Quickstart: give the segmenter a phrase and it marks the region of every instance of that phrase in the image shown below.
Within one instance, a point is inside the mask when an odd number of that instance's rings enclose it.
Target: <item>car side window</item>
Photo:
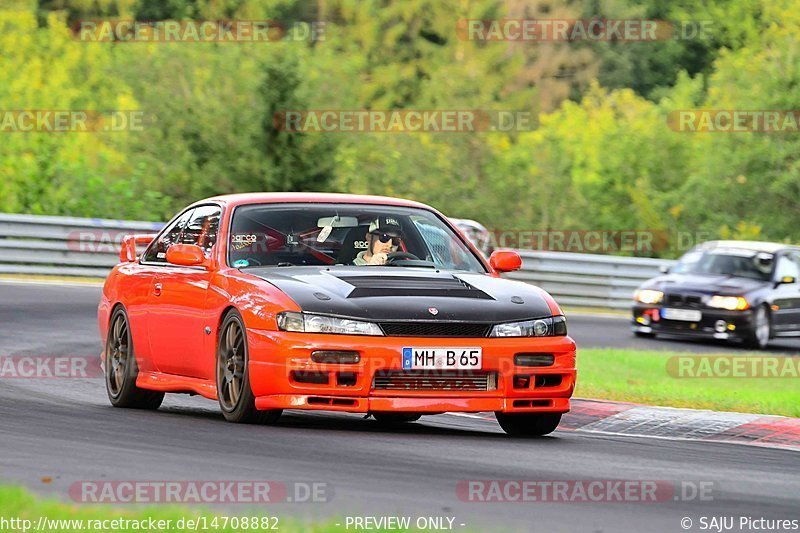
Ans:
[[[171,226],[165,230],[154,244],[149,247],[142,259],[143,262],[160,263],[166,264],[166,250],[173,244],[179,242],[181,234],[190,218],[196,209],[190,209],[173,222]]]
[[[180,242],[184,244],[194,244],[200,246],[204,251],[208,255],[217,238],[221,210],[218,206],[211,205],[197,207],[184,227],[180,236]]]
[[[776,270],[776,279],[779,280],[785,277],[792,277],[796,279],[800,279],[800,258],[797,253],[790,252],[780,256],[777,263]]]

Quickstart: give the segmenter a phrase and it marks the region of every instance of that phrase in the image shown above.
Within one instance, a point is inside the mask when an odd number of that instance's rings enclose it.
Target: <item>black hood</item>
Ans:
[[[524,283],[480,274],[401,267],[362,267],[340,266],[331,267],[288,266],[248,268],[244,271],[263,279],[280,289],[296,302],[306,312],[337,315],[379,321],[398,321],[411,320],[476,322],[495,323],[544,317],[552,315],[547,303],[535,288]],[[434,316],[429,310],[432,306],[439,312]]]
[[[740,295],[769,286],[770,282],[751,278],[723,275],[701,274],[682,274],[674,273],[650,279],[643,287],[662,291],[666,293],[682,293],[689,292],[697,294],[714,295]]]

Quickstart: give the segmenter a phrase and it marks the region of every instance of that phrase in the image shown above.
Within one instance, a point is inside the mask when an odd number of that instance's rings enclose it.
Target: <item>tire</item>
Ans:
[[[112,313],[105,346],[105,380],[108,397],[112,406],[122,408],[130,408],[154,410],[159,408],[164,398],[164,392],[142,389],[136,386],[136,380],[139,372],[132,341],[128,318],[124,308],[119,307]]]
[[[768,309],[764,304],[755,309],[754,324],[752,330],[748,331],[743,343],[748,347],[756,349],[762,349],[766,348],[772,335],[772,326],[771,317]]]
[[[535,437],[547,435],[555,430],[560,422],[562,414],[558,413],[529,414],[527,413],[505,413],[498,411],[495,415],[500,426],[509,436],[518,437]]]
[[[257,410],[255,406],[255,399],[249,382],[249,354],[246,335],[246,329],[240,314],[232,309],[225,315],[220,328],[216,359],[216,382],[218,401],[223,414],[227,421],[235,423],[275,423],[282,414],[282,410]]]
[[[380,412],[376,413],[372,413],[372,415],[379,424],[386,425],[396,425],[414,422],[420,419],[422,415],[421,414],[407,413],[391,413]]]

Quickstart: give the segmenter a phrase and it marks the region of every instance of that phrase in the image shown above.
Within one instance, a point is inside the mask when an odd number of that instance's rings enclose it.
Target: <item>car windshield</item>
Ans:
[[[684,255],[671,271],[675,273],[694,274],[724,275],[762,280],[769,280],[772,272],[775,257],[770,253],[739,249],[712,249],[701,251],[693,251]]]
[[[228,244],[228,264],[237,268],[260,266],[346,265],[365,264],[360,259],[368,249],[368,233],[372,239],[384,239],[391,244],[394,254],[405,260],[389,261],[389,265],[447,269],[486,273],[484,266],[456,233],[434,213],[424,209],[377,205],[304,203],[300,204],[262,204],[241,206],[235,209]]]

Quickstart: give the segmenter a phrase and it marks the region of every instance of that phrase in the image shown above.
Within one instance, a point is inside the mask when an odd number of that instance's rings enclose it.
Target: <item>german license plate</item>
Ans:
[[[403,357],[403,369],[417,370],[440,369],[482,369],[482,349],[478,347],[404,347],[402,351]]]
[[[663,308],[661,311],[662,318],[669,320],[697,322],[701,320],[703,314],[698,310],[679,309],[671,308]]]

